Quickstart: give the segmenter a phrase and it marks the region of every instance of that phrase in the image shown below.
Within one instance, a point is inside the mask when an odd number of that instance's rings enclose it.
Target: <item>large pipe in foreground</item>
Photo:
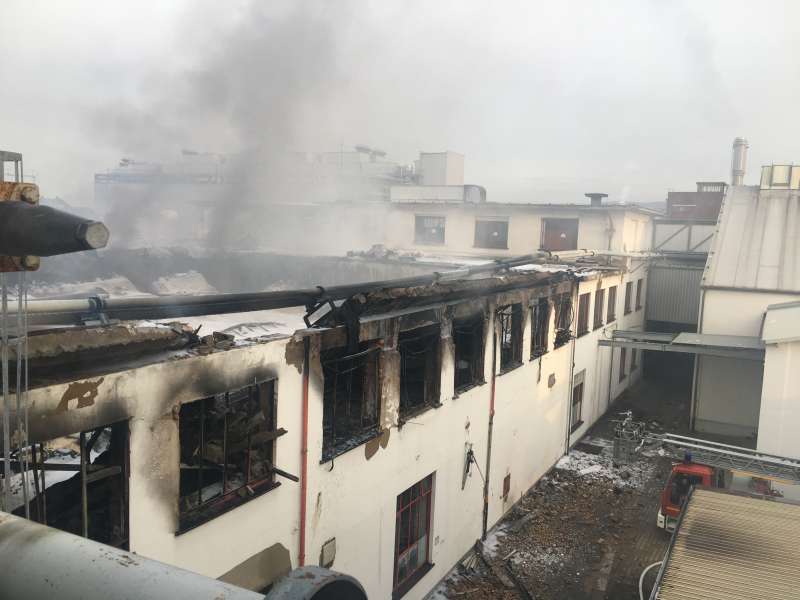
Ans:
[[[264,595],[108,546],[5,513],[0,514],[0,600],[11,600],[57,598],[61,600],[207,600],[264,600]]]
[[[23,202],[0,202],[0,255],[17,256],[50,256],[102,248],[106,246],[110,233],[104,224],[54,209],[52,207],[37,205]]]

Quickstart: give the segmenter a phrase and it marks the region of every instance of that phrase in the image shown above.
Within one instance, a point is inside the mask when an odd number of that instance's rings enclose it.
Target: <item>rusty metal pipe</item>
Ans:
[[[110,233],[104,224],[45,206],[31,204],[27,202],[0,202],[0,255],[19,256],[51,256],[106,247]]]

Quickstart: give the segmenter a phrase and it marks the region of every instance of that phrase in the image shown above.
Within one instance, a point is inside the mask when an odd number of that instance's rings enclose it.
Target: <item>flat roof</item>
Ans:
[[[597,342],[600,346],[625,347],[648,350],[697,354],[730,358],[738,358],[756,360],[764,359],[764,342],[757,336],[735,336],[691,333],[669,333],[623,330],[616,330],[611,339],[601,339]]]
[[[651,598],[657,600],[783,600],[797,597],[800,586],[800,555],[797,551],[797,541],[800,537],[800,505],[769,498],[760,498],[697,487],[690,496],[662,567]]]
[[[769,305],[767,309],[763,327],[762,340],[766,343],[771,343],[800,341],[800,300],[791,302]]]

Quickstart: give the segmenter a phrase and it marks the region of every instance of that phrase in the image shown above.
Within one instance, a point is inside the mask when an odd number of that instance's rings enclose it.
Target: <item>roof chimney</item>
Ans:
[[[747,151],[749,147],[746,138],[736,137],[733,143],[731,170],[731,185],[735,186],[742,185],[746,169]]]
[[[590,199],[590,206],[595,207],[600,207],[602,204],[602,199],[608,196],[608,194],[602,193],[587,193],[584,195]]]

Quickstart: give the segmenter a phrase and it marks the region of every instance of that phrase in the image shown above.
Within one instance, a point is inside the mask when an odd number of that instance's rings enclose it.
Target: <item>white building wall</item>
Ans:
[[[767,345],[766,351],[758,430],[758,440],[757,447],[759,451],[800,459],[800,340]]]

